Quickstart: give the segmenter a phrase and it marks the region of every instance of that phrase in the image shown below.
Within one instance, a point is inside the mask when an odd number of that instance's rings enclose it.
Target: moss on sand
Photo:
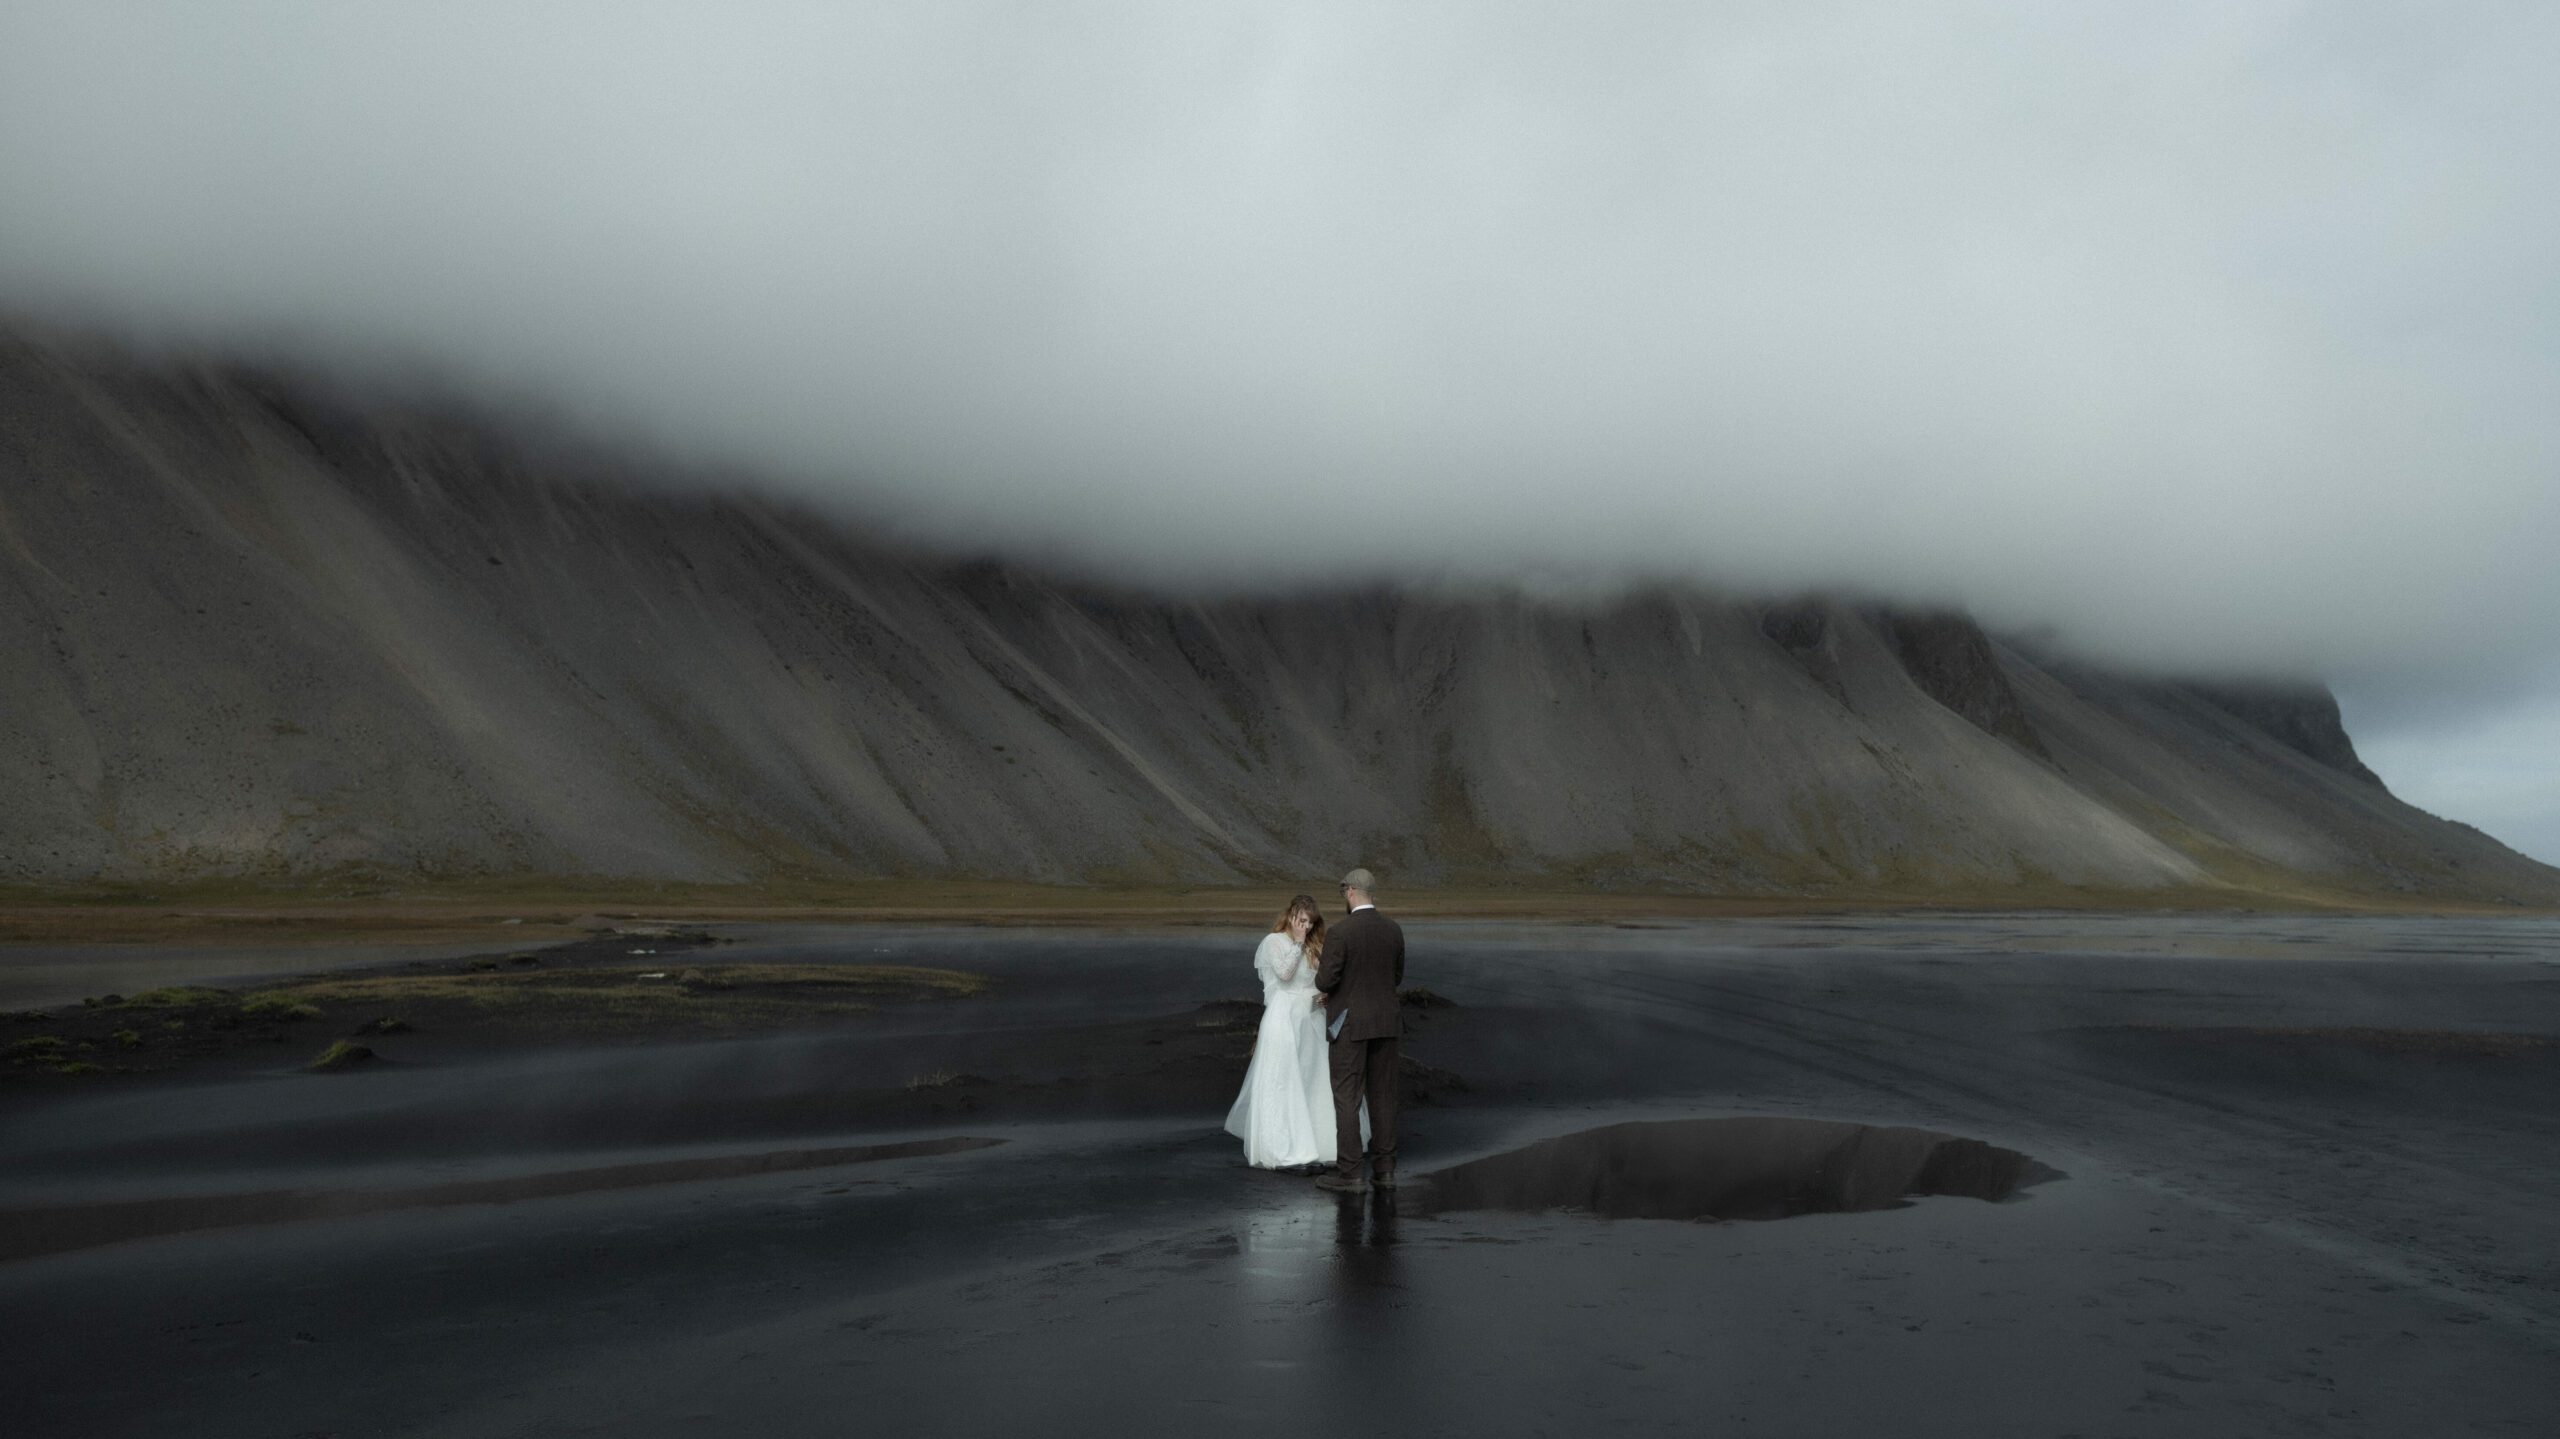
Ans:
[[[352,1009],[369,1015],[397,1010],[434,1033],[492,1033],[565,1038],[737,1033],[821,1024],[831,1018],[867,1012],[882,1003],[967,997],[985,989],[984,977],[956,970],[890,965],[746,965],[711,966],[704,975],[717,983],[684,983],[669,969],[632,966],[526,969],[429,974],[361,974],[299,982],[266,991],[271,996],[327,1010]]]

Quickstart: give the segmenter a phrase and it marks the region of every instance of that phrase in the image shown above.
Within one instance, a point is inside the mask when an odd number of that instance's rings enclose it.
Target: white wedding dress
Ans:
[[[1263,984],[1264,1009],[1254,1050],[1242,1087],[1225,1122],[1225,1130],[1243,1140],[1249,1165],[1276,1168],[1335,1162],[1337,1149],[1324,1011],[1315,1004],[1314,963],[1285,932],[1266,935],[1255,952],[1254,967]],[[1364,1145],[1370,1133],[1365,1101],[1359,1117]]]

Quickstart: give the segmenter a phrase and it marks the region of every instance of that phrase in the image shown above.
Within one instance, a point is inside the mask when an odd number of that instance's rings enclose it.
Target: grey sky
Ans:
[[[2553,784],[2554,756],[2560,754],[2560,684],[2549,692],[2528,699],[2488,705],[2423,723],[2369,723],[2351,690],[2342,697],[2346,721],[2364,759],[2401,797],[2432,812],[2460,819],[2547,863],[2560,863],[2560,787]]]
[[[609,432],[766,475],[922,537],[1001,545],[1176,585],[1393,568],[1564,583],[1631,573],[1696,574],[1740,587],[1850,584],[1947,601],[2135,662],[2331,675],[2395,785],[2492,751],[2492,716],[2560,714],[2560,266],[2559,9],[2542,5],[2250,4],[1125,5],[119,4],[17,0],[0,15],[0,305],[162,337],[437,368],[494,397],[535,396]],[[2539,810],[2545,857],[2560,857],[2560,780],[2524,746],[2500,773]]]

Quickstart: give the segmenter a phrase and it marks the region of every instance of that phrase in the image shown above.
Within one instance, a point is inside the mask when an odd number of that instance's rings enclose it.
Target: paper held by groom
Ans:
[[[1314,983],[1325,997],[1331,1082],[1337,1130],[1336,1167],[1316,1181],[1321,1187],[1346,1192],[1395,1187],[1401,1016],[1398,993],[1404,977],[1405,949],[1402,929],[1376,907],[1377,880],[1367,868],[1354,868],[1340,881],[1347,917],[1327,931]],[[1370,1122],[1368,1152],[1369,1178],[1363,1178],[1359,1115],[1365,1098]]]

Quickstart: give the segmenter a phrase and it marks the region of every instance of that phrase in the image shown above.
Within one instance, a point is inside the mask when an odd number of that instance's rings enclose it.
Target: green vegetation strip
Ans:
[[[83,1052],[113,1053],[118,1071],[159,1071],[284,1038],[288,1027],[319,1021],[362,1039],[418,1032],[519,1043],[553,1040],[622,1040],[694,1035],[728,1036],[809,1026],[868,1012],[884,1003],[961,999],[984,992],[989,982],[977,973],[921,966],[748,964],[687,966],[675,956],[662,967],[469,967],[446,973],[359,973],[287,982],[244,993],[199,986],[162,987],[125,997],[103,996],[59,1013],[17,1016],[61,1031],[14,1039],[0,1049],[0,1075],[109,1073]],[[325,1073],[375,1057],[364,1046],[341,1041],[318,1054],[306,1067]]]
[[[319,1004],[459,1000],[494,1008],[543,1003],[587,1003],[687,1006],[701,1000],[780,998],[834,1005],[882,1000],[965,997],[984,990],[984,977],[962,971],[908,966],[736,965],[695,968],[673,967],[471,972],[435,975],[394,974],[305,981],[263,991],[262,1000]]]

